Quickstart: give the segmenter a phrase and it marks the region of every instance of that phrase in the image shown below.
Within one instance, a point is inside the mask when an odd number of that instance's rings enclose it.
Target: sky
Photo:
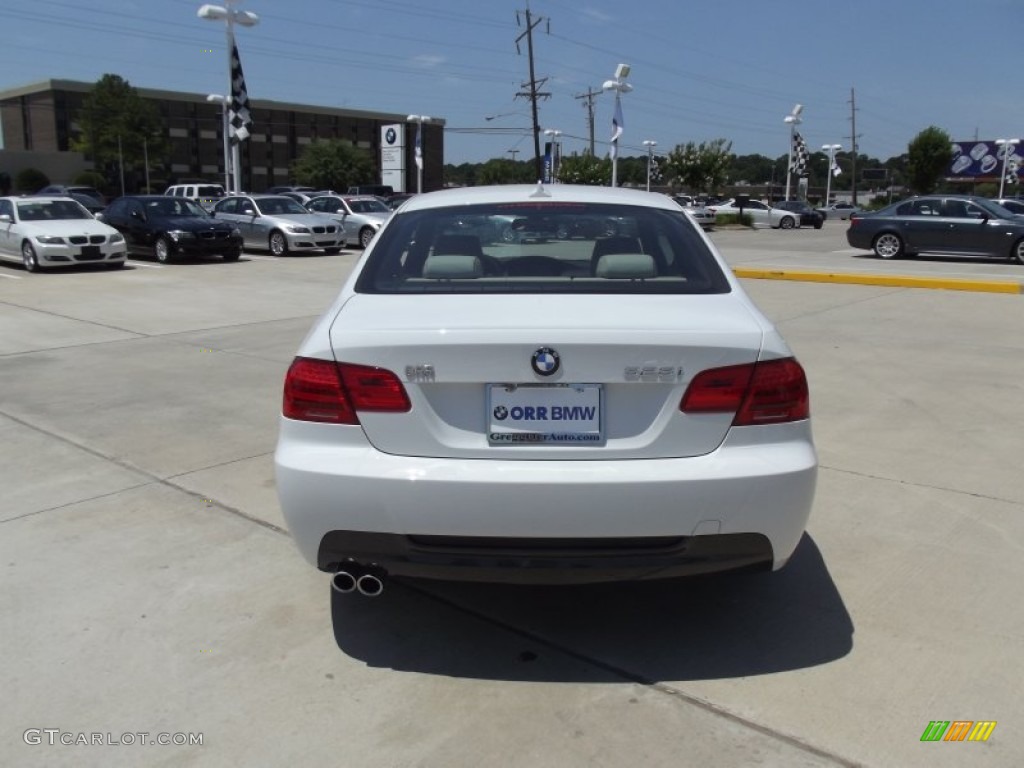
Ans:
[[[1019,93],[1019,32],[1024,22],[1024,0],[733,0],[729,3],[686,0],[241,0],[236,7],[259,14],[260,24],[236,33],[250,97],[312,105],[432,116],[445,120],[445,162],[481,162],[494,157],[529,158],[533,145],[528,99],[515,97],[529,80],[525,11],[532,16],[535,75],[549,97],[539,102],[541,128],[562,131],[563,154],[585,151],[590,141],[584,95],[613,77],[618,63],[630,64],[632,92],[623,95],[622,156],[646,154],[645,140],[657,141],[657,154],[684,143],[727,139],[736,154],[786,155],[790,128],[783,121],[797,103],[804,105],[799,129],[812,152],[827,143],[850,149],[854,115],[859,152],[883,160],[904,153],[916,133],[933,124],[957,140],[1024,137],[1024,102]],[[120,75],[136,87],[200,93],[225,93],[228,80],[225,23],[198,19],[195,0],[0,0],[3,40],[0,50],[0,91],[53,78],[94,82],[107,72]],[[614,95],[605,91],[594,99],[596,152],[604,156],[612,130]]]

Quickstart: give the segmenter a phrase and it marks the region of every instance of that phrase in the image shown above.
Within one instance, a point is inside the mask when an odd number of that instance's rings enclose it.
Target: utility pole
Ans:
[[[512,156],[512,161],[515,162],[516,158],[516,156],[519,152],[521,150],[515,149],[510,149],[505,151]]]
[[[851,86],[851,96],[850,100],[851,108],[851,146],[851,156],[852,160],[851,171],[852,197],[852,205],[857,206],[857,163],[858,145],[857,140],[859,136],[856,131],[856,117],[855,94],[854,88]]]
[[[529,99],[531,103],[535,157],[535,170],[538,181],[543,178],[543,162],[540,149],[540,127],[538,113],[538,99],[543,98],[550,98],[550,92],[540,92],[537,87],[543,86],[547,79],[546,77],[538,81],[535,76],[532,30],[543,21],[544,17],[538,17],[534,20],[528,5],[525,11],[526,25],[526,30],[515,40],[517,52],[521,53],[519,44],[523,37],[527,37],[530,81],[522,84],[523,89],[527,89],[516,94],[516,98],[524,97]],[[517,25],[522,26],[518,10],[516,15]]]
[[[583,106],[588,112],[589,150],[589,155],[594,156],[595,152],[595,132],[594,109],[594,97],[601,94],[601,90],[593,90],[588,87],[588,91],[584,94],[577,95],[573,98],[580,99],[587,99]]]

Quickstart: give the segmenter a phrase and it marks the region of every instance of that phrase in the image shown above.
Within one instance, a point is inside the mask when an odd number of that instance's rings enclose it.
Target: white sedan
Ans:
[[[801,539],[812,506],[817,470],[805,373],[776,329],[751,302],[708,237],[667,196],[626,189],[558,185],[466,188],[419,195],[403,204],[372,241],[330,307],[312,327],[286,375],[275,460],[277,491],[293,539],[310,564],[332,574],[336,591],[380,595],[388,576],[543,583],[642,580],[739,568],[779,569],[788,561]],[[522,231],[541,231],[552,220],[579,216],[581,237],[485,242],[464,228],[466,218],[504,220],[511,216]],[[614,235],[583,224],[592,220],[616,220]]]
[[[124,267],[127,249],[124,237],[115,229],[97,220],[80,203],[69,197],[0,197],[0,259],[22,263],[27,271],[33,272],[50,267],[71,266],[84,263],[100,263],[112,268]]]
[[[788,229],[800,227],[800,216],[794,212],[772,207],[760,201],[750,200],[743,205],[742,214],[750,216],[754,226]],[[718,215],[739,215],[741,211],[734,199],[730,199],[707,207]]]

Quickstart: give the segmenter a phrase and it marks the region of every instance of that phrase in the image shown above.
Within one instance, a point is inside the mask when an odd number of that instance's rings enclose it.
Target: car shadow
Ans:
[[[854,626],[841,597],[813,540],[806,533],[787,567],[776,573],[738,573],[660,581],[553,588],[393,579],[379,599],[331,593],[331,612],[335,639],[342,652],[373,667],[474,679],[573,682],[700,680],[760,675],[824,664],[846,656],[852,648]]]
[[[1016,265],[1016,262],[1007,257],[977,255],[977,256],[923,253],[910,256],[904,256],[889,260],[885,260],[876,256],[873,251],[867,250],[852,255],[856,258],[863,258],[875,261],[889,261],[893,263],[911,263],[916,261],[923,262],[958,264],[1003,264]]]

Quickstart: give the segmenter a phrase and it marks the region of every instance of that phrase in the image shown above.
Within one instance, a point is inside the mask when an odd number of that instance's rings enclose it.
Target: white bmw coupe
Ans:
[[[651,579],[742,568],[781,569],[801,540],[812,505],[817,469],[805,373],[778,332],[752,303],[700,227],[665,195],[609,188],[541,185],[459,189],[419,195],[406,202],[370,243],[338,296],[308,334],[286,375],[275,464],[279,499],[293,538],[309,563],[331,574],[336,591],[380,595],[389,576],[530,583],[573,583]],[[500,224],[525,233],[553,232],[567,225],[587,235],[568,239],[483,237]],[[615,220],[615,234],[586,222]]]

